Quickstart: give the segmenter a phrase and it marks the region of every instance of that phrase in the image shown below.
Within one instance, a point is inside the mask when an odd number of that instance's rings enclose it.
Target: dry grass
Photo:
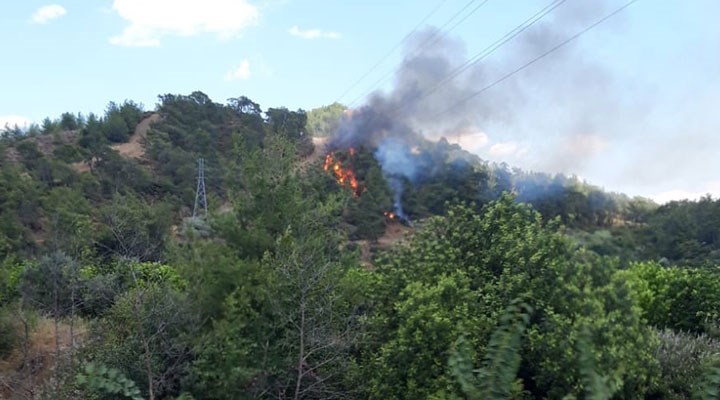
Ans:
[[[75,171],[79,173],[90,172],[90,167],[87,163],[83,162],[76,162],[71,164],[71,166]]]
[[[378,240],[378,247],[383,248],[389,248],[395,246],[406,238],[414,231],[413,228],[407,226],[399,223],[392,223],[387,226],[385,232]]]
[[[327,150],[327,145],[329,138],[325,137],[313,137],[312,140],[314,146],[313,153],[301,160],[298,164],[298,169],[304,170],[326,154]]]
[[[76,142],[79,131],[66,131],[58,134],[48,135],[43,135],[31,137],[25,137],[20,141],[22,142],[26,141],[35,143],[39,151],[46,157],[51,157],[57,145],[68,144]],[[11,163],[18,163],[21,161],[21,157],[14,145],[6,148],[4,157]]]
[[[72,337],[69,322],[59,322],[57,329],[57,344],[56,339],[55,325],[54,320],[41,316],[30,334],[27,347],[22,345],[23,339],[22,325],[18,323],[18,328],[21,338],[21,344],[5,359],[0,361],[0,399],[29,398],[52,376],[57,360],[59,350],[61,357],[67,354],[68,350],[75,348],[86,335],[87,331],[85,324],[75,320]],[[75,343],[73,347],[72,338]]]
[[[405,240],[409,238],[414,231],[414,228],[398,223],[392,223],[387,226],[385,232],[375,243],[367,240],[357,240],[352,242],[357,245],[360,251],[360,263],[366,268],[370,270],[374,269],[373,259],[375,252],[382,250],[387,250],[402,243]]]

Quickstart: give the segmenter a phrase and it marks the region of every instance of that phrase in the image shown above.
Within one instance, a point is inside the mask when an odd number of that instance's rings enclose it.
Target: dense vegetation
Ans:
[[[189,95],[161,95],[155,112],[146,112],[136,103],[110,104],[104,116],[66,114],[23,132],[8,128],[0,142],[0,378],[0,395],[8,398],[103,399],[381,398],[392,399],[718,398],[720,387],[720,238],[720,202],[711,198],[658,206],[647,200],[609,193],[573,178],[525,172],[483,162],[445,141],[421,143],[418,155],[435,167],[416,182],[404,181],[403,204],[414,225],[410,239],[392,247],[374,243],[399,222],[383,215],[393,207],[393,194],[370,148],[336,155],[353,168],[361,189],[358,197],[323,170],[323,154],[314,153],[311,136],[330,133],[345,110],[339,104],[306,113],[279,108],[265,109],[243,96],[219,105],[198,91]],[[210,214],[190,219],[195,194],[196,158],[205,158]],[[50,351],[37,353],[38,335],[50,323]],[[127,141],[142,145],[140,154],[119,151]],[[146,135],[137,127],[152,122]]]

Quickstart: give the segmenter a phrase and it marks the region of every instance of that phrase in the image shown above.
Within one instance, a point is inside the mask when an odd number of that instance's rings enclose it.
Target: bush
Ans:
[[[78,162],[82,161],[83,157],[82,151],[79,147],[72,145],[66,144],[62,144],[53,149],[53,156],[62,161],[69,163]]]
[[[451,388],[446,369],[447,352],[460,333],[472,332],[470,347],[477,354],[471,365],[478,365],[488,350],[493,329],[509,302],[520,297],[534,309],[522,340],[521,363],[516,377],[522,380],[523,388],[537,398],[562,398],[568,394],[579,395],[587,390],[587,377],[578,366],[580,360],[588,359],[611,388],[617,390],[619,398],[639,398],[655,386],[660,371],[654,358],[655,336],[645,324],[628,287],[616,273],[617,263],[586,252],[576,251],[556,228],[543,225],[540,215],[527,206],[516,204],[512,197],[504,196],[499,201],[487,205],[480,214],[467,207],[450,207],[447,217],[430,219],[406,247],[401,247],[375,262],[377,281],[372,290],[372,303],[376,305],[368,319],[368,343],[359,362],[370,398],[426,398]]]
[[[17,325],[7,310],[3,308],[4,309],[0,309],[0,358],[5,358],[14,350],[18,343],[20,338],[18,332]]]
[[[666,399],[689,399],[701,383],[702,375],[709,367],[718,366],[716,357],[720,352],[720,341],[711,338],[703,334],[697,335],[684,332],[674,332],[668,329],[659,332],[660,342],[655,353],[661,368],[661,383],[658,395]]]
[[[126,377],[117,369],[108,367],[102,364],[98,365],[91,362],[85,364],[83,373],[78,374],[76,378],[76,382],[79,386],[84,387],[101,396],[108,394],[111,395],[120,396],[134,400],[143,400],[140,390],[134,382]]]
[[[104,130],[105,135],[107,139],[111,142],[118,143],[127,142],[129,138],[131,133],[129,128],[126,122],[120,114],[113,114],[108,117],[105,123]]]
[[[720,308],[720,275],[717,270],[709,269],[697,269],[674,267],[665,267],[657,263],[648,262],[634,264],[627,270],[621,272],[622,277],[630,283],[647,322],[659,328],[664,328],[701,333],[705,332],[709,323],[716,322]]]
[[[132,289],[118,297],[112,307],[105,311],[102,318],[94,328],[93,334],[104,339],[95,346],[88,347],[87,358],[108,368],[117,369],[119,373],[136,383],[146,393],[151,382],[156,398],[171,398],[170,396],[179,395],[181,381],[188,371],[191,354],[187,341],[197,333],[196,329],[200,324],[186,296],[167,287],[149,284],[145,287]],[[147,380],[149,367],[152,381]]]

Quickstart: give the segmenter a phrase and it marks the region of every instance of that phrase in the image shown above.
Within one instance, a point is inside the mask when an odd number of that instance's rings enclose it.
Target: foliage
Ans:
[[[492,334],[488,344],[482,368],[476,371],[472,371],[472,358],[467,356],[473,352],[465,337],[461,336],[456,342],[449,361],[450,372],[458,382],[463,392],[468,399],[504,399],[513,398],[513,391],[517,391],[521,386],[521,382],[516,382],[516,376],[521,360],[521,343],[522,335],[530,319],[532,309],[525,304],[519,304],[511,303],[500,318],[500,325]]]
[[[224,317],[216,319],[211,330],[200,339],[197,348],[197,357],[193,364],[191,384],[195,392],[217,399],[225,398],[229,399],[247,397],[253,393],[262,393],[266,371],[270,373],[276,372],[272,367],[276,360],[267,353],[268,340],[276,340],[276,335],[270,336],[273,317],[270,299],[273,293],[269,291],[269,276],[257,265],[250,264],[245,266],[239,280],[235,283],[237,287],[227,298],[223,307]]]
[[[138,105],[131,101],[126,101],[120,106],[112,102],[108,106],[106,110],[104,122],[102,130],[106,138],[111,142],[127,142],[135,127],[140,121],[143,114],[141,106]]]
[[[133,381],[124,376],[120,370],[102,365],[97,365],[93,362],[89,362],[84,365],[83,372],[76,375],[76,384],[82,387],[86,387],[90,390],[98,393],[102,395],[106,394],[113,395],[121,395],[132,400],[142,400],[143,398],[139,389]]]
[[[4,306],[17,299],[20,293],[19,290],[21,279],[26,267],[25,264],[16,262],[11,258],[6,258],[2,264],[0,264],[0,306]]]
[[[156,205],[148,204],[144,199],[129,195],[115,194],[111,203],[101,209],[102,220],[104,224],[103,229],[97,239],[97,247],[101,254],[108,256],[119,256],[129,258],[135,258],[142,261],[160,259],[169,230],[171,222],[170,211],[167,205],[161,203]]]
[[[7,357],[16,347],[20,340],[17,325],[11,316],[8,307],[0,307],[0,359]]]
[[[585,391],[585,398],[593,400],[606,400],[611,399],[620,388],[622,382],[617,380],[613,375],[602,375],[597,368],[597,360],[590,343],[589,331],[585,329],[580,334],[576,343],[578,359],[578,368]]]
[[[20,291],[24,302],[31,304],[37,309],[46,312],[56,318],[65,316],[72,313],[80,296],[75,293],[79,291],[79,271],[76,261],[61,252],[55,252],[44,257],[36,264],[28,266],[23,273],[20,283]]]
[[[241,269],[216,256],[221,265],[216,272],[237,277],[232,283],[219,281],[211,274],[192,273],[213,287],[219,287],[222,293],[232,289],[222,306],[222,317],[213,322],[211,330],[200,343],[194,369],[195,391],[216,398],[238,398],[268,395],[301,398],[322,398],[339,388],[342,377],[344,354],[348,345],[348,313],[352,311],[336,288],[340,287],[344,272],[339,263],[342,254],[338,252],[340,238],[331,224],[341,204],[334,196],[321,200],[314,196],[305,195],[309,189],[295,176],[289,174],[281,178],[265,180],[278,186],[254,186],[251,181],[244,188],[247,200],[243,207],[254,207],[254,196],[263,196],[263,206],[277,211],[274,216],[255,213],[256,218],[277,217],[282,219],[258,220],[240,225],[233,224],[231,232],[221,225],[220,232],[230,238],[225,250],[242,256]],[[268,237],[278,235],[277,241],[266,246],[261,255],[257,250],[249,252],[242,241],[237,241],[238,235],[245,235],[243,229],[280,229],[286,227],[284,232],[266,232]],[[217,304],[217,293],[197,292],[204,304]],[[199,251],[219,248],[212,245],[204,245]],[[251,159],[245,168],[253,168],[255,160]],[[266,196],[266,191],[273,191],[277,196]]]
[[[647,241],[652,244],[651,251],[647,255],[656,259],[663,257],[681,264],[704,265],[720,263],[720,200],[714,200],[709,196],[696,201],[686,201],[674,202],[661,206],[648,220],[648,227],[643,233],[648,237]]]
[[[95,361],[120,370],[124,376],[138,384],[143,391],[143,396],[147,396],[151,393],[158,398],[179,394],[181,381],[188,372],[191,358],[189,342],[199,324],[198,317],[183,294],[165,286],[152,285],[144,288],[134,288],[121,295],[96,326],[94,333],[104,340],[88,350],[88,357]]]
[[[632,285],[639,304],[643,311],[644,316],[650,324],[660,328],[669,328],[681,331],[704,332],[708,324],[716,323],[720,318],[718,311],[720,307],[720,275],[716,269],[698,269],[675,267],[665,267],[655,262],[646,262],[632,264],[629,269],[619,274]]]
[[[312,110],[307,113],[307,127],[306,127],[308,134],[314,137],[325,137],[330,136],[335,133],[339,126],[341,118],[347,107],[338,103],[334,103],[330,105],[317,108]]]
[[[717,366],[713,366],[708,368],[706,372],[702,375],[701,381],[693,395],[693,399],[712,400],[720,399],[720,367]]]
[[[704,384],[703,380],[706,376],[711,377],[713,372],[719,365],[716,358],[720,351],[720,342],[703,334],[698,335],[690,333],[679,332],[666,329],[659,332],[660,341],[656,351],[656,356],[659,362],[662,373],[657,395],[662,398],[673,399],[688,399],[693,398],[693,394],[703,389]],[[716,390],[720,385],[715,385]]]
[[[360,171],[357,178],[363,191],[362,195],[358,197],[348,197],[347,206],[344,212],[344,220],[355,228],[350,233],[350,239],[365,239],[376,240],[385,232],[386,224],[384,213],[393,211],[390,189],[377,162],[370,152],[364,149],[360,149],[354,153],[353,165]]]
[[[134,102],[110,103],[103,115],[65,113],[25,132],[11,128],[0,144],[0,353],[13,347],[13,325],[23,313],[43,312],[72,325],[78,316],[88,321],[77,342],[59,346],[62,368],[53,369],[52,385],[72,381],[78,372],[82,384],[53,396],[180,398],[563,398],[712,398],[717,392],[717,336],[720,292],[717,267],[718,200],[673,203],[660,207],[648,200],[605,192],[575,177],[530,173],[483,161],[443,139],[436,143],[419,139],[411,154],[421,167],[417,177],[389,183],[402,185],[402,206],[414,224],[411,243],[380,251],[388,224],[398,223],[384,216],[398,201],[371,148],[334,149],[334,155],[351,166],[362,190],[356,197],[324,171],[310,139],[337,131],[346,108],[336,104],[306,113],[279,107],[264,109],[243,95],[218,104],[200,91],[185,95],[164,94],[151,114]],[[181,229],[194,201],[197,158],[205,158],[210,215],[196,224],[203,229]],[[112,144],[127,141],[142,119],[151,124],[139,159],[119,153]],[[359,267],[360,241],[380,256]],[[692,267],[668,266],[675,261]],[[55,337],[63,344],[62,328]]]
[[[298,174],[295,169],[296,151],[292,142],[285,138],[274,136],[266,139],[263,149],[248,150],[240,143],[235,150],[238,162],[232,164],[229,176],[232,180],[228,182],[233,198],[233,211],[218,217],[215,221],[215,227],[221,236],[240,252],[242,258],[260,258],[266,251],[274,246],[276,238],[284,232],[288,226],[300,226],[299,222],[319,199],[319,195],[311,185],[312,180]],[[328,201],[329,207],[335,207],[335,215],[340,214],[335,204],[339,200]],[[334,216],[329,212],[324,218],[330,220]],[[315,175],[320,171],[313,171]]]
[[[452,389],[447,372],[442,366],[453,341],[464,331],[473,332],[473,346],[480,357],[487,348],[494,323],[512,298],[523,297],[537,311],[527,328],[527,340],[523,347],[519,376],[525,389],[537,396],[561,397],[567,394],[579,394],[582,388],[582,377],[575,366],[578,358],[575,344],[583,332],[587,329],[599,371],[608,376],[627,394],[646,392],[655,380],[656,367],[651,353],[653,338],[643,323],[625,284],[613,275],[615,265],[585,253],[575,253],[562,235],[544,227],[538,214],[506,196],[500,202],[488,205],[480,215],[465,207],[452,207],[446,218],[431,220],[407,248],[400,249],[378,264],[377,272],[381,275],[373,294],[374,312],[368,328],[369,342],[381,345],[368,347],[361,361],[366,367],[369,396],[374,397],[421,398]]]

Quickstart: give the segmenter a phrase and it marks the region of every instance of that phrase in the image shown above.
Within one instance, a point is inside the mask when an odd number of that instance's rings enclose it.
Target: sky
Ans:
[[[400,79],[393,73],[406,58],[423,51],[412,38],[432,27],[438,28],[458,63],[480,52],[551,1],[547,0],[333,0],[87,0],[13,1],[0,1],[0,46],[3,56],[0,66],[0,125],[39,122],[47,116],[54,118],[67,111],[102,113],[108,102],[131,99],[153,110],[159,94],[188,94],[199,89],[218,102],[244,95],[263,106],[310,109],[338,101],[357,108],[375,90],[390,92]],[[710,194],[720,197],[720,111],[720,2],[713,0],[638,0],[619,14],[546,57],[479,95],[485,104],[497,105],[481,111],[471,130],[448,133],[448,137],[485,159],[536,171],[575,174],[608,190],[649,197],[661,202]],[[568,0],[536,25],[483,60],[488,72],[481,78],[459,77],[464,86],[482,88],[624,4],[626,0]]]

